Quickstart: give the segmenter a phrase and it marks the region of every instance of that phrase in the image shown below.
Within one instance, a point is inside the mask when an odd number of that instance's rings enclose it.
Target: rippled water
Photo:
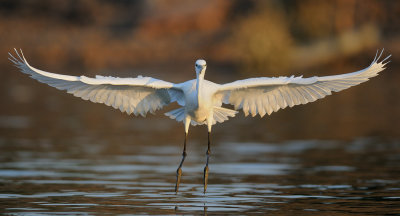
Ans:
[[[174,193],[175,172],[180,159],[181,143],[139,144],[131,145],[86,137],[77,137],[62,140],[48,139],[30,139],[14,138],[0,139],[0,212],[10,215],[79,215],[110,214],[114,215],[159,214],[218,214],[222,213],[285,214],[319,214],[340,215],[348,213],[375,214],[394,214],[400,212],[400,143],[396,141],[367,138],[361,138],[349,142],[308,140],[277,143],[237,142],[217,142],[213,144],[210,168],[209,186],[206,194],[202,194],[202,175],[205,159],[205,146],[198,144],[205,140],[190,140],[188,156],[184,164],[182,181],[179,195]]]

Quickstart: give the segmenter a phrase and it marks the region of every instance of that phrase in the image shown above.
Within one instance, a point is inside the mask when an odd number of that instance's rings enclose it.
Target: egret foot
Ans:
[[[208,179],[208,175],[209,169],[207,164],[204,169],[204,195],[207,189]]]
[[[178,193],[180,181],[182,174],[182,169],[180,167],[177,169],[176,176],[176,182],[175,189],[175,193]]]
[[[210,154],[211,154],[210,145],[210,132],[208,132],[208,148],[206,154],[207,158],[206,161],[206,165],[204,169],[204,195],[206,191],[207,190],[208,180],[208,176],[209,170],[208,166]]]
[[[186,151],[186,147],[187,133],[185,133],[184,146],[182,155],[182,159],[178,168],[176,172],[176,180],[175,193],[178,193],[179,187],[180,182],[182,174],[182,170],[181,168],[186,157],[187,156]]]
[[[179,187],[180,182],[182,174],[182,170],[181,168],[183,163],[186,156],[186,152],[184,151],[182,155],[182,159],[180,164],[177,170],[176,175],[176,180],[175,193],[178,193]]]

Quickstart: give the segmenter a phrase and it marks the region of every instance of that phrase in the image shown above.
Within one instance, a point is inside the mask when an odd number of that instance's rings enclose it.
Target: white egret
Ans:
[[[311,102],[329,95],[333,92],[337,92],[359,84],[378,74],[388,62],[384,62],[391,56],[386,57],[383,61],[379,61],[383,51],[378,56],[378,52],[370,65],[366,68],[356,72],[338,75],[306,78],[301,77],[265,77],[240,80],[225,84],[218,84],[204,79],[207,66],[205,60],[197,60],[195,64],[196,79],[177,84],[156,79],[151,77],[123,78],[98,76],[91,78],[84,76],[76,76],[62,75],[43,71],[30,66],[23,55],[22,50],[20,55],[16,49],[17,58],[10,54],[10,60],[24,73],[29,74],[32,78],[56,88],[67,92],[83,99],[98,103],[103,103],[130,114],[145,116],[147,112],[153,113],[157,110],[176,101],[181,107],[164,114],[184,124],[185,133],[182,158],[177,170],[175,192],[178,192],[182,172],[181,168],[186,156],[186,142],[189,129],[189,125],[208,125],[208,147],[206,153],[206,164],[204,170],[204,194],[207,188],[209,170],[208,165],[210,154],[210,136],[212,125],[223,122],[236,115],[238,110],[243,110],[244,114],[252,116],[270,114],[284,108]],[[232,104],[235,110],[223,108],[221,104]]]

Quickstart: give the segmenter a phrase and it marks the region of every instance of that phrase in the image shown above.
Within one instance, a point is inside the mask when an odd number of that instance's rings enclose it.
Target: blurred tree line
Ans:
[[[320,1],[316,0],[254,1],[237,0],[233,1],[181,1],[175,0],[167,1],[157,0],[153,1],[107,0],[96,1],[76,0],[63,1],[41,0],[0,0],[1,37],[0,50],[7,51],[13,46],[25,48],[26,52],[31,52],[40,55],[42,63],[97,68],[111,67],[124,69],[133,65],[155,62],[182,61],[192,60],[196,57],[203,57],[217,62],[240,65],[247,71],[258,73],[279,73],[296,68],[308,67],[331,61],[336,56],[353,55],[368,49],[376,49],[382,37],[396,37],[399,33],[400,1],[344,0]]]

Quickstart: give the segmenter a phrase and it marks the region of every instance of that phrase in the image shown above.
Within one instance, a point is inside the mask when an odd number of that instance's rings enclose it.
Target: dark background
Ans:
[[[291,1],[147,1],[130,1],[126,0],[102,1],[0,0],[0,57],[1,78],[0,83],[0,136],[4,138],[51,138],[60,139],[81,134],[106,137],[127,142],[133,139],[137,140],[182,141],[183,126],[166,118],[162,113],[175,107],[171,106],[148,119],[129,116],[104,105],[90,103],[34,81],[18,71],[7,59],[7,52],[11,52],[14,47],[23,49],[25,56],[32,65],[43,70],[61,74],[93,76],[97,74],[124,77],[147,75],[173,82],[181,82],[195,77],[194,62],[197,58],[205,58],[209,64],[205,78],[218,83],[229,82],[247,77],[288,75],[321,76],[352,72],[368,67],[378,49],[385,48],[384,55],[392,54],[391,62],[381,74],[368,82],[309,104],[285,109],[264,118],[245,118],[240,113],[235,119],[213,127],[216,139],[275,141],[294,139],[350,139],[374,136],[391,139],[399,137],[400,119],[399,60],[400,52],[400,1],[346,0],[324,1],[313,0]],[[191,136],[206,138],[206,128],[191,127]]]

